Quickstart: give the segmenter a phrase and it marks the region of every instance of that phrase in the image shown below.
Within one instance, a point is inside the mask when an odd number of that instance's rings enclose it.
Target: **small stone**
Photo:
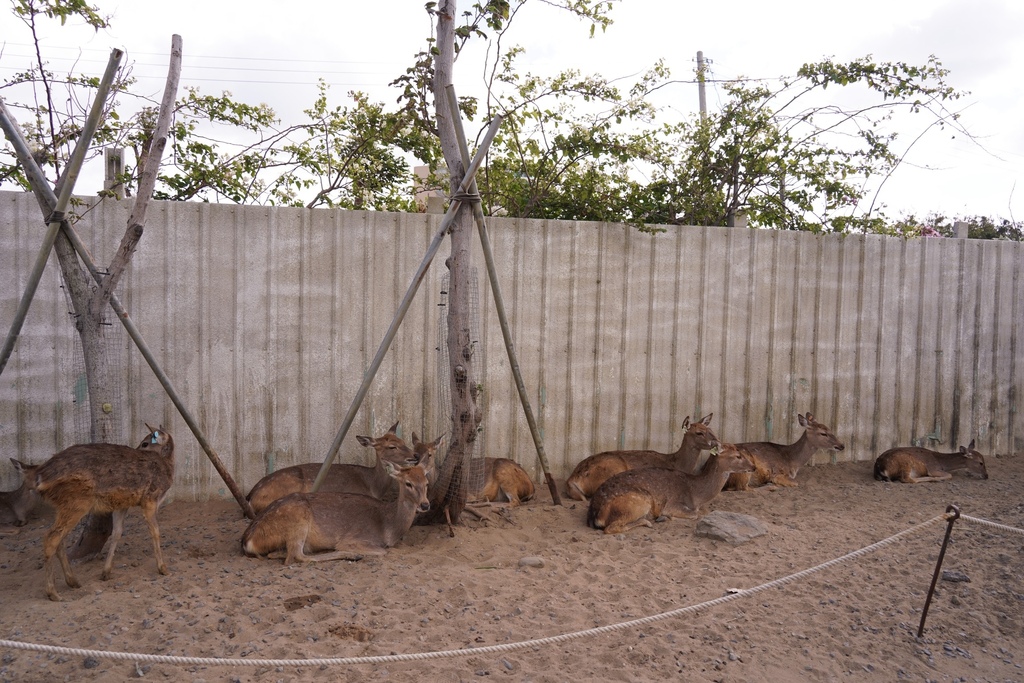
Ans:
[[[83,663],[84,668],[89,669],[97,668],[99,665],[99,661],[92,657],[87,657]]]
[[[524,557],[519,560],[519,567],[526,567],[541,568],[545,566],[545,562],[541,557],[529,556],[528,557]]]

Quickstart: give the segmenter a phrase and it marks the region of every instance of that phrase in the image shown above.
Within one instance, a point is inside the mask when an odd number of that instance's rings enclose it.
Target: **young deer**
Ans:
[[[840,451],[844,450],[844,446],[827,426],[816,421],[811,414],[798,415],[799,423],[806,430],[794,444],[782,445],[770,442],[755,442],[736,444],[754,463],[755,471],[751,473],[737,473],[729,477],[724,490],[746,490],[750,487],[759,487],[769,483],[790,487],[798,486],[794,480],[800,468],[820,449]]]
[[[507,502],[510,507],[516,507],[523,501],[531,499],[535,492],[535,487],[527,472],[516,462],[507,458],[488,457],[472,459],[468,476],[471,483],[480,482],[469,493],[468,502]]]
[[[917,483],[946,480],[952,478],[952,471],[966,469],[968,473],[983,479],[989,478],[983,455],[974,449],[975,443],[973,439],[967,447],[961,446],[958,452],[942,453],[919,447],[898,447],[886,451],[877,458],[874,465],[874,478],[881,481]]]
[[[33,473],[36,468],[11,458],[12,463],[21,476],[22,480],[21,484],[17,489],[6,492],[0,492],[0,524],[12,524],[16,526],[24,526],[27,521],[27,515],[33,510],[40,500],[39,492],[32,488],[27,480],[27,475]]]
[[[243,553],[249,556],[277,556],[284,550],[284,563],[346,559],[357,560],[366,555],[382,555],[402,538],[411,526],[417,513],[429,510],[430,504],[427,495],[428,477],[433,467],[433,452],[427,452],[416,465],[397,466],[389,462],[384,464],[388,475],[399,483],[398,501],[387,502],[365,495],[346,493],[293,493],[275,501],[253,520],[242,536],[241,545]]]
[[[151,432],[139,448],[103,443],[74,445],[56,454],[44,464],[25,468],[27,481],[56,512],[55,521],[43,538],[44,564],[47,596],[56,602],[61,599],[55,587],[55,557],[62,567],[66,584],[73,589],[80,586],[71,569],[63,543],[66,536],[88,512],[112,513],[113,528],[102,574],[104,581],[111,577],[113,555],[123,530],[123,524],[127,509],[140,507],[149,529],[159,574],[168,574],[161,552],[156,513],[173,482],[175,465],[173,438],[162,428],[154,429],[147,426]]]
[[[358,493],[382,499],[392,486],[394,481],[388,474],[385,468],[386,461],[398,465],[414,464],[414,453],[396,433],[399,425],[397,421],[384,436],[377,438],[362,436],[356,437],[360,444],[374,449],[376,462],[372,467],[353,464],[332,464],[318,492],[333,492]],[[322,463],[307,463],[283,468],[266,476],[254,485],[247,497],[257,515],[274,501],[290,493],[309,492],[321,468]]]
[[[719,442],[709,426],[713,413],[692,424],[688,415],[683,423],[684,435],[679,449],[674,453],[667,454],[649,450],[608,451],[587,457],[578,464],[566,481],[566,492],[569,497],[576,500],[586,501],[606,479],[617,473],[633,469],[656,467],[674,469],[693,474],[698,465],[701,451],[713,448]]]
[[[614,475],[598,488],[591,499],[588,511],[587,524],[608,534],[622,533],[637,526],[652,526],[651,520],[664,521],[672,517],[695,516],[701,507],[718,495],[730,473],[754,472],[754,466],[745,453],[732,444],[722,444],[710,456],[699,474],[695,475],[672,469],[660,468],[633,469]]]

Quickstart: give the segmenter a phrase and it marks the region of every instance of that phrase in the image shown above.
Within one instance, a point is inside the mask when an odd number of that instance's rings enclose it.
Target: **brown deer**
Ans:
[[[983,455],[974,449],[975,442],[973,439],[967,447],[961,446],[958,452],[942,453],[919,447],[899,447],[888,450],[877,457],[874,466],[874,478],[881,481],[917,483],[946,480],[952,478],[952,471],[966,469],[969,474],[988,480],[987,469]]]
[[[28,475],[33,474],[36,468],[11,458],[11,462],[19,473],[22,480],[20,486],[12,491],[0,492],[0,524],[12,524],[19,527],[26,524],[28,515],[36,506],[40,500],[39,492],[32,488],[27,480]]]
[[[633,469],[614,475],[601,485],[590,500],[586,524],[596,529],[603,529],[605,534],[617,534],[639,526],[652,526],[651,520],[664,521],[673,517],[695,516],[700,508],[718,495],[730,474],[754,471],[754,466],[745,453],[733,444],[721,444],[712,453],[699,473],[695,475],[673,469],[659,468]]]
[[[750,487],[759,487],[769,483],[790,487],[798,486],[794,480],[800,468],[805,465],[819,449],[842,451],[845,447],[825,424],[818,423],[809,412],[805,415],[798,414],[799,424],[806,430],[794,444],[782,445],[770,442],[753,442],[736,444],[754,463],[755,471],[751,473],[737,473],[729,477],[724,490],[746,490]]]
[[[410,528],[417,513],[429,510],[430,504],[427,495],[428,477],[433,467],[433,452],[427,452],[416,465],[398,466],[388,462],[384,465],[388,475],[398,482],[399,491],[397,501],[387,502],[362,494],[320,492],[312,493],[293,493],[275,501],[253,520],[242,536],[241,545],[243,553],[249,556],[279,556],[283,549],[284,563],[346,559],[358,560],[367,555],[382,555],[400,540]]]
[[[147,426],[151,433],[138,448],[104,443],[74,445],[52,456],[46,463],[26,469],[27,481],[56,512],[55,521],[43,538],[44,566],[47,596],[57,602],[61,598],[55,587],[55,557],[62,567],[66,584],[73,589],[81,586],[70,567],[63,541],[86,513],[112,513],[113,528],[102,574],[104,581],[111,577],[113,555],[121,535],[127,510],[133,507],[140,507],[149,529],[159,574],[169,574],[162,556],[156,513],[173,482],[175,466],[173,438],[162,428],[154,429]]]
[[[356,493],[382,498],[389,492],[394,482],[385,469],[385,462],[401,465],[413,464],[415,458],[413,450],[395,433],[400,423],[396,422],[384,436],[377,438],[362,436],[356,437],[360,444],[374,449],[376,462],[372,467],[355,464],[332,464],[317,492],[333,492]],[[291,493],[310,492],[321,467],[322,463],[306,463],[283,468],[264,477],[253,486],[247,497],[257,515],[275,500]]]
[[[509,507],[516,507],[523,501],[531,499],[535,492],[535,486],[528,474],[517,462],[507,458],[488,457],[472,459],[468,476],[471,483],[480,482],[469,493],[468,500],[473,503],[488,502],[508,503]]]
[[[701,451],[713,448],[719,442],[709,426],[713,413],[692,424],[688,415],[683,423],[684,435],[679,449],[674,453],[662,453],[650,450],[627,450],[602,452],[588,457],[578,463],[566,481],[566,492],[569,497],[576,500],[586,501],[606,479],[613,475],[627,470],[650,467],[668,468],[693,473],[699,463]]]

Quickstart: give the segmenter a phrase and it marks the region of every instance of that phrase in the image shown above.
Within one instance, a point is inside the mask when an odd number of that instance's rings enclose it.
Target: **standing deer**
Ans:
[[[257,557],[284,552],[284,563],[346,559],[357,560],[366,555],[382,555],[402,538],[411,526],[417,513],[429,510],[430,504],[427,495],[428,477],[433,467],[433,452],[427,452],[416,465],[397,466],[389,462],[385,463],[387,474],[398,482],[399,490],[397,501],[387,502],[362,494],[318,492],[312,493],[293,493],[275,501],[253,520],[242,536],[241,545],[244,554]]]
[[[895,481],[909,483],[917,483],[946,480],[952,478],[952,471],[966,469],[968,473],[983,479],[989,478],[983,455],[974,449],[975,442],[973,439],[967,447],[961,446],[958,452],[942,453],[919,447],[898,447],[886,451],[877,458],[874,465],[874,478],[881,481]]]
[[[806,430],[794,444],[782,445],[770,442],[753,442],[736,444],[754,463],[755,471],[751,473],[737,473],[729,477],[724,490],[746,490],[750,487],[759,487],[769,483],[790,487],[798,486],[794,480],[800,468],[805,465],[819,449],[842,451],[845,447],[825,424],[818,423],[809,412],[805,415],[798,414],[799,424]]]
[[[56,512],[55,521],[43,538],[44,564],[47,596],[55,601],[62,600],[55,587],[55,556],[62,567],[66,584],[73,589],[81,586],[71,569],[63,542],[67,535],[87,513],[112,513],[113,528],[102,574],[104,581],[111,577],[113,555],[123,530],[123,524],[127,509],[140,507],[149,529],[159,574],[169,574],[162,556],[156,513],[173,482],[175,465],[173,438],[162,428],[154,429],[147,426],[151,433],[138,448],[104,443],[74,445],[56,454],[41,465],[26,469],[27,481]]]
[[[591,499],[586,524],[596,529],[604,529],[605,534],[617,534],[639,526],[652,526],[651,520],[664,521],[673,517],[695,516],[701,508],[719,494],[731,473],[746,473],[754,471],[754,466],[745,453],[733,444],[721,444],[710,456],[699,474],[688,474],[678,470],[662,468],[633,469],[612,476],[600,486]]]
[[[374,449],[376,462],[372,467],[353,464],[332,464],[317,492],[333,492],[358,493],[382,499],[395,482],[384,469],[386,461],[398,465],[414,464],[414,453],[396,433],[399,424],[397,421],[384,436],[377,438],[362,436],[356,437],[360,444]],[[283,468],[264,477],[253,486],[247,497],[257,515],[274,501],[290,493],[309,492],[323,464],[317,463],[306,463]]]
[[[566,492],[569,497],[576,500],[586,501],[606,479],[617,473],[633,469],[652,467],[669,468],[693,474],[699,462],[701,451],[713,448],[719,442],[709,426],[713,412],[692,424],[688,415],[683,423],[684,435],[679,449],[674,453],[662,453],[650,450],[625,450],[604,452],[587,457],[578,464],[566,481]]]
[[[40,500],[39,493],[31,487],[27,479],[37,468],[11,458],[12,463],[21,476],[22,481],[19,487],[14,490],[0,493],[0,524],[13,524],[20,527],[25,525],[27,521],[27,515],[33,510]]]

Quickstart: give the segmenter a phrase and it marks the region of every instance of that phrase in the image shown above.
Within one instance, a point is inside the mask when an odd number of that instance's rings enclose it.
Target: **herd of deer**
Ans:
[[[375,465],[333,464],[317,491],[311,491],[320,463],[297,465],[268,474],[252,488],[247,498],[257,514],[240,539],[243,554],[258,557],[284,557],[284,562],[353,559],[383,554],[409,531],[418,513],[429,511],[428,487],[434,482],[434,459],[442,438],[423,443],[414,432],[412,449],[397,434],[398,422],[380,438],[357,436],[360,445],[375,449]],[[809,413],[797,416],[804,432],[794,444],[783,445],[769,442],[721,443],[710,429],[711,414],[693,423],[686,417],[682,445],[674,454],[632,450],[603,452],[581,460],[565,483],[569,498],[589,502],[586,524],[612,534],[676,516],[693,516],[722,490],[744,490],[770,483],[794,487],[797,473],[819,449],[842,451],[845,447],[828,428]],[[108,580],[127,509],[140,507],[149,529],[159,573],[168,573],[161,552],[156,513],[174,480],[174,441],[166,429],[148,427],[149,433],[137,448],[110,444],[72,445],[38,466],[11,459],[24,478],[18,490],[0,493],[0,523],[23,525],[31,508],[41,499],[55,509],[55,521],[42,539],[47,596],[60,601],[55,584],[55,560],[60,563],[68,587],[79,587],[64,549],[64,538],[87,513],[112,513],[113,529],[101,577]],[[941,453],[913,446],[890,449],[876,458],[873,477],[885,481],[922,482],[949,479],[952,471],[963,469],[987,479],[985,461],[972,442],[955,453]],[[471,461],[469,500],[504,502],[513,506],[534,496],[534,483],[520,466],[508,458],[484,458]]]

